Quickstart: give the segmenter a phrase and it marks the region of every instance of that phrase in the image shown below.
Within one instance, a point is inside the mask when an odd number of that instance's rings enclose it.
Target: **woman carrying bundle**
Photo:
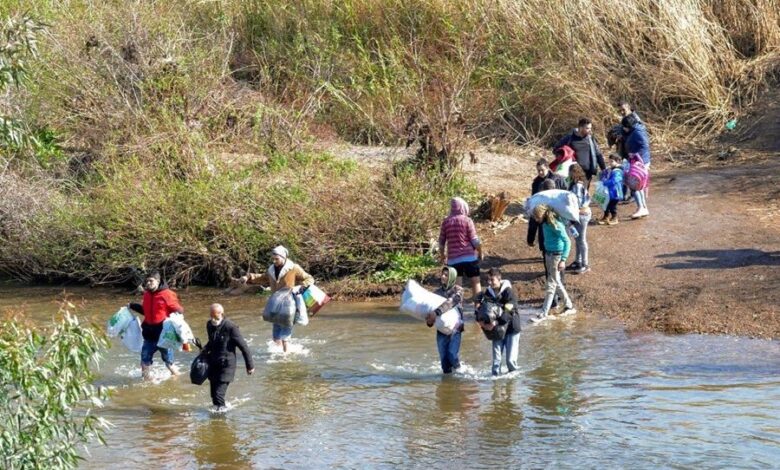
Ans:
[[[541,204],[534,208],[533,217],[536,222],[541,224],[544,237],[545,250],[546,284],[545,297],[542,310],[532,321],[539,322],[548,318],[550,309],[556,292],[564,302],[565,306],[563,314],[569,315],[577,312],[561,280],[561,273],[565,268],[565,261],[570,253],[571,243],[564,224],[549,206]]]
[[[283,288],[290,288],[293,294],[298,294],[301,290],[314,284],[314,279],[297,264],[288,259],[288,250],[281,245],[274,248],[271,253],[272,263],[266,272],[261,274],[251,273],[241,277],[239,281],[244,284],[253,284],[270,285],[272,294]],[[285,353],[288,348],[288,341],[292,334],[292,326],[287,327],[274,323],[272,333],[273,340],[277,345],[281,345]]]

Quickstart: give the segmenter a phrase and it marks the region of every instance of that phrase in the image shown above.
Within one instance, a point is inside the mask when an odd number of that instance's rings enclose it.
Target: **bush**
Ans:
[[[73,306],[66,303],[60,310],[60,318],[47,333],[20,324],[19,317],[0,321],[0,424],[0,467],[8,469],[52,469],[75,468],[80,458],[76,446],[96,438],[102,442],[101,432],[109,423],[92,413],[92,408],[98,406],[106,397],[104,391],[91,385],[94,375],[91,368],[97,364],[103,350],[109,346],[107,339],[93,328],[81,325],[76,317],[67,310]]]

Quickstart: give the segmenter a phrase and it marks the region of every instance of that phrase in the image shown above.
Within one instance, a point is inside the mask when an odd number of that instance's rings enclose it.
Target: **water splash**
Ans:
[[[266,361],[268,364],[281,362],[285,362],[298,359],[302,357],[308,357],[311,353],[311,351],[303,345],[301,340],[297,339],[290,339],[287,344],[287,352],[284,351],[282,345],[278,344],[271,340],[267,341],[266,346],[267,353],[271,356]]]

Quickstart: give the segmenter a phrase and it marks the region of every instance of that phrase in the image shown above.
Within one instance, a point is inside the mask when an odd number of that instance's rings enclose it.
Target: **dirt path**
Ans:
[[[628,217],[635,209],[634,204],[619,206],[620,225],[614,226],[589,226],[591,272],[581,276],[569,275],[566,281],[578,308],[586,314],[602,314],[622,320],[631,329],[656,329],[668,332],[723,333],[780,338],[780,210],[777,202],[780,191],[773,181],[780,172],[780,163],[775,159],[758,163],[754,161],[728,167],[661,171],[653,175],[649,203],[651,217],[631,222]],[[538,249],[525,245],[527,224],[519,223],[493,236],[485,225],[482,230],[488,254],[484,267],[499,266],[514,283],[521,298],[533,304],[542,304],[542,267]]]

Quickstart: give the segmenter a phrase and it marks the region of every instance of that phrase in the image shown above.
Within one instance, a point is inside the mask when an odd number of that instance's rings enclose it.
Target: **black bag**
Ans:
[[[190,370],[190,379],[192,384],[201,385],[205,382],[208,377],[208,371],[209,367],[207,355],[202,350],[202,346],[200,340],[196,338],[194,344],[202,351],[192,362]]]
[[[498,319],[502,314],[502,307],[499,305],[492,302],[484,301],[480,306],[475,315],[477,320],[484,323],[489,323]],[[507,324],[498,324],[491,330],[482,330],[486,338],[491,341],[504,339],[508,326]]]

